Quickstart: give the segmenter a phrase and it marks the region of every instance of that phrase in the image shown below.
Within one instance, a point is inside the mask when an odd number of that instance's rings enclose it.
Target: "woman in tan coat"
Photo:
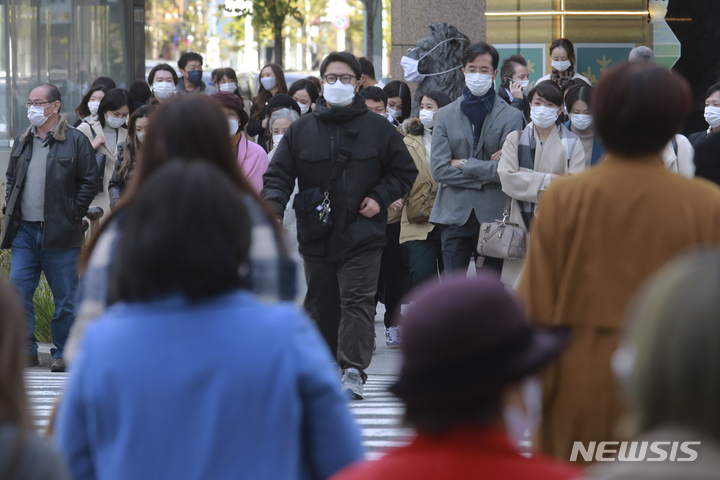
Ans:
[[[411,279],[414,288],[429,279],[437,279],[443,268],[441,237],[441,229],[428,222],[438,188],[437,183],[433,180],[430,169],[431,144],[435,115],[440,108],[452,103],[452,98],[440,91],[428,91],[421,97],[419,118],[408,119],[401,125],[405,144],[413,158],[418,174],[410,193],[403,201],[400,242],[408,247]]]
[[[134,105],[129,93],[123,89],[112,89],[104,96],[99,105],[97,115],[89,121],[85,121],[77,128],[87,136],[96,152],[105,155],[105,165],[104,172],[99,172],[102,176],[102,187],[90,206],[97,206],[102,208],[105,216],[109,215],[110,211],[109,183],[113,175],[118,153],[118,145],[125,143],[127,136],[127,119],[134,109]]]
[[[559,115],[562,111],[563,95],[559,87],[554,82],[543,82],[529,92],[528,99],[531,105],[531,123],[522,131],[510,133],[507,137],[503,147],[497,170],[504,193],[512,198],[509,222],[522,226],[525,231],[526,246],[529,242],[528,230],[537,212],[541,197],[550,184],[564,175],[579,173],[585,169],[584,150],[579,138],[558,121]],[[505,260],[501,280],[507,285],[514,285],[521,271],[521,260]]]
[[[720,244],[720,190],[708,181],[687,179],[664,168],[661,152],[692,110],[692,100],[687,82],[665,69],[643,64],[624,64],[605,74],[597,87],[594,112],[596,128],[609,154],[607,160],[582,174],[558,181],[544,195],[541,209],[532,227],[532,237],[518,293],[524,301],[531,321],[537,325],[571,327],[574,339],[568,351],[546,375],[540,448],[546,452],[568,461],[574,442],[599,442],[616,440],[615,425],[623,410],[611,369],[611,356],[618,345],[627,306],[639,286],[673,257],[691,247]]]

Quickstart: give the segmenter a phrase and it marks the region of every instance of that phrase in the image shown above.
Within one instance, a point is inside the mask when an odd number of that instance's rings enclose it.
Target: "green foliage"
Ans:
[[[52,318],[54,314],[54,301],[52,293],[43,273],[33,299],[36,321],[35,335],[39,342],[51,342],[51,331],[50,327]],[[8,249],[0,252],[0,275],[4,281],[8,281],[11,267],[11,253]]]
[[[300,0],[252,0],[252,9],[241,9],[237,18],[241,19],[247,16],[251,16],[253,28],[268,34],[268,27],[272,33],[281,30],[285,22],[288,17],[296,20],[302,24],[304,17],[299,7]],[[269,34],[267,38],[271,38]]]

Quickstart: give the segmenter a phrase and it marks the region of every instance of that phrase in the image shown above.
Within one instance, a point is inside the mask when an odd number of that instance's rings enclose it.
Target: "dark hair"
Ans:
[[[99,86],[105,87],[108,91],[112,89],[117,88],[116,83],[110,77],[102,76],[95,79],[92,84],[91,88]]]
[[[107,225],[111,224],[116,214],[132,203],[136,192],[155,171],[166,162],[203,159],[218,166],[240,191],[252,198],[263,208],[267,221],[274,228],[275,238],[281,249],[285,248],[283,234],[277,224],[276,217],[254,191],[238,165],[237,156],[233,149],[228,136],[227,117],[215,100],[203,95],[176,96],[164,103],[152,115],[146,134],[141,159],[117,207],[95,232],[86,246],[80,262],[81,271],[85,269],[99,237]]]
[[[551,44],[549,52],[552,55],[553,50],[557,48],[562,48],[565,50],[572,65],[574,68],[576,61],[575,52],[573,43],[569,39],[561,38],[556,40]]]
[[[531,104],[536,94],[559,107],[562,107],[563,103],[563,96],[562,91],[558,85],[554,82],[549,81],[545,81],[538,84],[528,93],[527,99]]]
[[[358,58],[360,66],[362,75],[366,77],[371,79],[376,80],[376,76],[374,66],[370,60],[365,57]]]
[[[706,91],[704,99],[706,100],[717,91],[720,91],[720,83],[717,83],[713,85]]]
[[[567,112],[570,113],[574,104],[579,100],[586,103],[592,111],[592,104],[594,88],[583,81],[581,85],[576,85],[569,89],[567,91],[565,95],[565,104]]]
[[[222,78],[222,76],[221,72],[224,68],[215,68],[211,73],[211,80],[213,84],[215,84],[219,82],[220,78]]]
[[[117,270],[111,281],[111,289],[118,300],[128,302],[149,301],[170,293],[181,293],[189,299],[200,299],[220,294],[241,287],[240,266],[247,264],[252,228],[250,216],[242,194],[222,170],[207,160],[170,162],[159,167],[136,193],[135,202],[129,208],[118,246]],[[194,227],[187,228],[190,221]]]
[[[357,81],[359,81],[362,74],[360,63],[357,58],[351,53],[347,51],[339,52],[335,51],[326,56],[320,67],[320,74],[321,78],[324,77],[327,68],[330,63],[336,63],[334,62],[344,63],[352,69]]]
[[[596,129],[607,151],[616,154],[630,156],[638,156],[656,154],[662,150],[680,129],[683,123],[692,111],[692,98],[689,85],[683,77],[672,73],[667,69],[644,63],[630,63],[626,62],[604,73],[596,88],[594,106],[594,118]]]
[[[319,97],[319,92],[315,84],[311,80],[305,79],[299,79],[294,82],[290,87],[288,91],[288,95],[292,96],[299,91],[305,90],[313,103],[315,103]]]
[[[31,427],[24,381],[24,371],[27,361],[27,354],[25,346],[26,334],[26,314],[13,288],[3,281],[0,285],[0,424],[9,423],[22,431],[29,431]]]
[[[259,89],[256,97],[252,99],[251,116],[251,121],[258,121],[263,119],[264,107],[272,96],[271,91],[266,90],[260,81],[261,77],[258,76]],[[283,69],[279,64],[266,64],[260,71],[260,75],[268,67],[272,70],[275,76],[278,89],[278,93],[287,94],[287,87]]]
[[[107,88],[101,85],[97,85],[99,86],[91,87],[83,97],[75,112],[81,120],[91,115],[91,112],[89,110],[88,103],[93,94],[98,91],[102,91],[104,95],[109,91]]]
[[[322,85],[320,79],[314,76],[309,76],[305,78],[314,84],[319,93],[322,89]]]
[[[152,86],[156,72],[161,71],[167,71],[171,73],[175,86],[178,82],[178,77],[177,73],[173,67],[166,63],[162,63],[164,64],[159,64],[154,66],[150,71],[148,75],[148,84]]]
[[[395,80],[388,83],[383,89],[389,98],[396,97],[401,98],[403,105],[401,117],[397,120],[401,122],[410,117],[411,113],[412,101],[410,87],[405,83],[399,80]]]
[[[480,55],[490,54],[492,58],[492,65],[494,70],[498,70],[499,60],[499,54],[493,46],[485,42],[479,42],[468,45],[464,50],[462,56],[462,63],[464,67],[475,60]]]
[[[219,84],[222,79],[226,77],[232,81],[236,84],[236,89],[232,93],[242,99],[242,95],[239,90],[237,86],[238,80],[235,70],[229,67],[219,68],[213,71],[213,75],[216,75],[218,77],[213,76],[213,80],[217,82],[219,92]]]
[[[485,390],[460,393],[454,392],[442,393],[427,397],[410,397],[402,399],[406,406],[404,421],[407,425],[425,433],[440,434],[457,427],[472,425],[479,426],[484,426],[495,423],[497,419],[502,418],[502,394],[505,387],[490,387]]]
[[[130,94],[127,90],[117,88],[111,90],[105,95],[100,103],[97,114],[99,122],[104,129],[105,125],[105,120],[104,116],[106,112],[118,110],[126,105],[129,109],[129,114],[133,113],[134,109],[134,103]]]
[[[36,89],[41,87],[45,88],[45,94],[44,94],[46,101],[50,102],[61,101],[61,94],[59,90],[55,85],[48,83],[41,83],[34,86],[31,90],[31,92]]]
[[[561,88],[564,96],[565,95],[566,95],[568,91],[572,88],[576,86],[583,85],[589,85],[587,82],[580,78],[575,78],[567,81],[562,84]]]
[[[123,161],[119,169],[118,174],[120,178],[126,181],[129,173],[136,163],[139,150],[135,130],[137,119],[150,117],[151,113],[156,109],[156,105],[143,105],[136,110],[131,114],[127,123],[128,127],[127,139],[125,143],[125,151],[123,157]]]
[[[422,98],[427,97],[432,100],[438,105],[438,109],[442,108],[450,104],[453,100],[445,93],[439,90],[433,90],[423,93],[419,100],[418,104],[422,103]],[[411,125],[408,131],[409,134],[414,135],[423,135],[425,129],[424,125],[420,122],[416,122]]]
[[[375,86],[371,86],[363,89],[358,92],[358,96],[363,99],[367,100],[371,100],[377,102],[382,102],[387,108],[388,96],[384,90],[380,88]]]
[[[516,70],[516,65],[524,66],[527,67],[527,63],[524,57],[519,54],[515,54],[503,60],[501,69],[500,73],[501,79],[510,78],[515,74]]]
[[[129,92],[135,104],[136,103],[140,103],[144,104],[148,102],[152,95],[149,85],[144,81],[135,81],[130,85]]]
[[[191,61],[198,61],[202,67],[204,62],[203,57],[199,54],[195,52],[184,52],[180,57],[177,63],[179,69],[185,70],[187,63]]]

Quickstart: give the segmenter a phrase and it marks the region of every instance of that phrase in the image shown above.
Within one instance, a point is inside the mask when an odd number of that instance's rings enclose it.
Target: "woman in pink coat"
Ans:
[[[263,176],[269,164],[267,153],[257,144],[248,140],[243,131],[249,120],[248,113],[244,111],[244,101],[233,93],[220,91],[215,93],[210,96],[221,104],[228,118],[229,130],[233,147],[237,154],[238,162],[242,172],[255,190],[259,194],[263,186]]]

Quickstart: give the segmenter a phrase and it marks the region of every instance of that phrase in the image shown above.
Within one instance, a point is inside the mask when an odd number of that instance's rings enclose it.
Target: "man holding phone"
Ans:
[[[526,98],[526,95],[529,89],[529,70],[525,59],[520,53],[509,57],[503,60],[500,72],[502,84],[498,90],[498,95],[513,107],[521,111],[525,120],[526,124],[530,122],[530,105]]]

